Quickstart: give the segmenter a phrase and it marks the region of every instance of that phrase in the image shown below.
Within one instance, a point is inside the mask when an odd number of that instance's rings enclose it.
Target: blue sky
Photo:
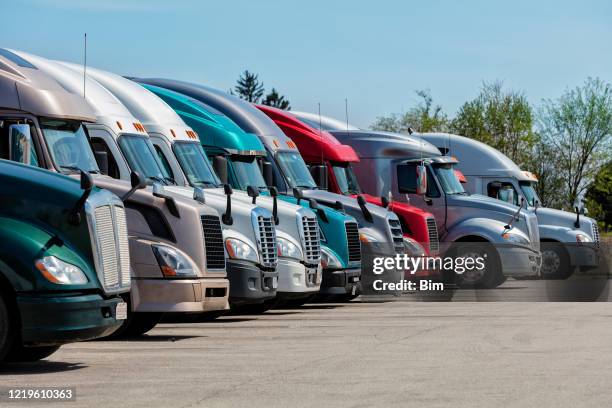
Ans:
[[[612,2],[606,1],[390,1],[383,0],[371,1],[247,1],[65,0],[19,0],[1,6],[3,18],[0,27],[0,46],[19,49],[48,57],[78,62],[82,60],[83,33],[88,32],[88,61],[90,65],[127,75],[160,76],[200,82],[224,89],[232,87],[239,73],[246,69],[259,73],[267,88],[275,87],[289,98],[294,109],[315,111],[319,102],[324,114],[344,119],[344,99],[348,97],[350,122],[367,127],[377,116],[406,110],[416,102],[415,89],[429,88],[436,102],[452,115],[463,102],[475,96],[483,80],[503,80],[506,87],[524,91],[532,103],[556,97],[565,89],[582,83],[587,76],[598,76],[612,82]]]

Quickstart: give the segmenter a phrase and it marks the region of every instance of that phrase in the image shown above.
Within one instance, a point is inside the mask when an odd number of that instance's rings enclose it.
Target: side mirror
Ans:
[[[299,205],[301,200],[303,199],[303,193],[301,189],[296,187],[297,188],[293,188],[292,193],[293,191],[293,195],[297,200],[297,204]]]
[[[105,151],[94,151],[94,156],[99,169],[100,169],[101,174],[108,175],[109,171],[109,166],[108,153]]]
[[[213,167],[217,175],[223,184],[228,183],[228,165],[227,158],[221,155],[213,156]]]
[[[132,171],[130,175],[131,189],[122,197],[122,201],[126,202],[125,201],[137,190],[145,188],[147,185],[146,179],[137,172],[136,171]]]
[[[388,208],[390,203],[389,199],[385,196],[381,196],[381,204],[384,209]]]
[[[252,198],[252,204],[256,204],[256,200],[259,195],[259,191],[255,188],[253,186],[249,185],[248,187],[247,185],[247,192],[248,196]]]
[[[73,225],[77,225],[81,222],[81,218],[80,213],[93,189],[94,185],[93,177],[88,172],[81,170],[80,173],[80,186],[83,191],[83,193],[68,216],[68,221]]]
[[[268,161],[263,161],[262,164],[262,174],[264,178],[267,187],[268,186],[269,187],[274,185],[274,179],[273,172],[272,163]]]
[[[367,207],[367,203],[363,196],[359,195],[357,197],[357,202],[361,210],[364,217],[369,223],[373,223],[373,219],[372,215]]]
[[[314,165],[310,167],[310,172],[315,182],[319,189],[324,190],[328,190],[328,174],[327,170],[328,170],[326,165]]]
[[[313,211],[319,209],[317,201],[314,199],[309,199],[308,202],[310,207]]]
[[[277,188],[273,186],[269,188],[269,193],[272,198],[273,196],[273,211],[272,211],[275,224],[276,225],[280,224],[279,223],[278,212],[278,205],[277,200],[278,192]]]
[[[205,196],[205,192],[203,188],[199,187],[196,187],[194,188],[193,199],[196,201],[202,204],[204,204],[206,203]]]
[[[31,149],[32,143],[30,130],[30,126],[26,124],[13,124],[9,126],[9,156],[11,161],[19,162],[28,165],[30,164],[31,156]]]
[[[233,194],[233,190],[229,184],[224,184],[223,189],[224,187],[224,192],[226,196],[226,210],[224,214],[222,216],[222,220],[224,224],[228,225],[232,225],[233,223],[233,219],[231,213],[231,195]]]
[[[425,195],[427,191],[427,171],[426,166],[422,165],[417,165],[416,168],[417,177],[416,194],[419,195]]]

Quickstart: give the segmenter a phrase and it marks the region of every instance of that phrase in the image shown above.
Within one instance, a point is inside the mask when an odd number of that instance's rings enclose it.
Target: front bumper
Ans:
[[[302,263],[285,258],[279,258],[277,263],[278,279],[278,286],[277,295],[281,297],[293,297],[300,294],[310,294],[318,292],[320,290],[322,275],[322,271],[320,265],[311,267],[307,267]]]
[[[511,277],[515,276],[520,277],[539,276],[542,259],[541,255],[539,252],[526,248],[515,246],[497,246],[496,248],[500,257],[501,271],[504,276]]]
[[[361,283],[361,268],[354,268],[352,269],[345,269],[339,270],[323,269],[320,293],[327,295],[343,295],[360,293]]]
[[[27,345],[55,345],[104,337],[110,335],[122,324],[123,320],[116,320],[116,307],[123,300],[117,296],[107,299],[95,294],[59,296],[53,295],[20,294],[16,297],[21,317],[21,335],[23,343]]]
[[[276,297],[279,275],[276,271],[267,272],[262,270],[252,263],[242,261],[228,260],[226,264],[227,273],[230,286],[229,301],[231,305],[241,305],[261,303],[269,299]]]
[[[570,261],[572,265],[580,267],[587,270],[599,266],[599,249],[596,243],[584,243],[580,244],[576,243],[560,243],[567,251],[570,257]]]
[[[229,281],[225,278],[170,279],[158,279],[132,278],[132,285],[131,300],[133,312],[192,313],[225,310],[229,309],[228,297],[229,293]]]

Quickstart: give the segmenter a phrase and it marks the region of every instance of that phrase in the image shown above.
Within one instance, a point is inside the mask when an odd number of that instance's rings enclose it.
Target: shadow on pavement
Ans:
[[[42,361],[23,363],[6,363],[0,364],[0,375],[21,375],[38,374],[53,373],[71,371],[87,368],[88,366],[81,363],[77,363],[54,361],[40,360]]]

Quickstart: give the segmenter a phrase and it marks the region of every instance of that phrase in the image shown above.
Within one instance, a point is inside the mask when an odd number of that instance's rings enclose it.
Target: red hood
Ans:
[[[389,209],[394,212],[408,211],[416,216],[424,216],[422,217],[432,216],[432,214],[417,207],[413,206],[408,203],[401,202],[395,201],[391,201]],[[382,202],[381,197],[371,195],[367,194],[361,194],[367,202],[375,205],[382,206]],[[355,194],[353,197],[357,197]]]
[[[351,146],[341,144],[336,138],[326,131],[321,131],[310,126],[301,121],[289,112],[275,108],[263,105],[254,105],[272,119],[297,146],[301,154],[304,158],[306,162],[313,162],[320,161],[321,157],[325,160],[337,162],[359,162],[359,158],[354,150]]]

